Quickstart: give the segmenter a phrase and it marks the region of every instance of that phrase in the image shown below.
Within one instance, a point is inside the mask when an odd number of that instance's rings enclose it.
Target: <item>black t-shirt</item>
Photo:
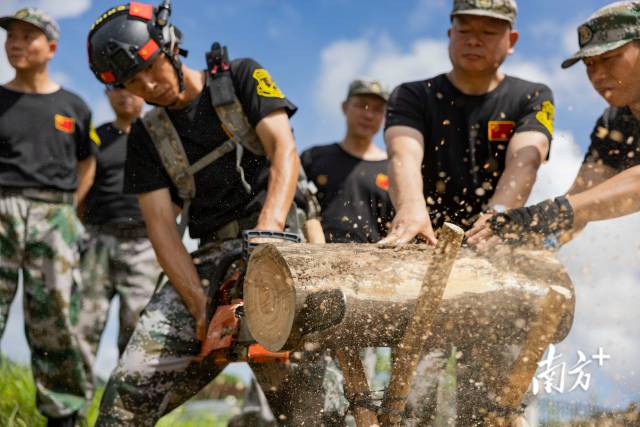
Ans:
[[[483,95],[466,95],[456,88],[444,74],[431,79],[402,84],[392,92],[387,108],[386,128],[397,126],[408,126],[421,132],[424,138],[424,159],[422,165],[425,198],[429,207],[433,226],[439,227],[446,221],[455,223],[465,228],[469,227],[493,194],[505,167],[507,146],[513,134],[526,131],[539,131],[552,140],[554,107],[552,93],[547,86],[508,76],[492,91]]]
[[[338,243],[356,242],[361,243],[375,243],[385,236],[393,216],[392,207],[388,192],[387,161],[367,161],[348,154],[338,143],[329,145],[312,147],[301,154],[302,164],[308,177],[318,188],[318,200],[321,206],[321,220],[327,242]]]
[[[28,188],[39,188],[71,192],[77,189],[77,161],[86,159],[95,153],[99,140],[91,126],[91,112],[85,103],[76,95],[63,89],[50,94],[27,94],[0,87],[0,186]]]
[[[591,143],[585,158],[585,162],[596,162],[600,161],[619,172],[640,164],[640,121],[632,113],[628,107],[616,108],[607,108],[597,122],[591,136]]]
[[[253,187],[250,195],[242,186],[240,176],[235,167],[236,151],[227,154],[195,174],[196,195],[192,202],[189,223],[190,235],[194,238],[205,237],[229,222],[246,217],[261,209],[268,178],[266,157],[253,155],[249,150],[245,150],[242,162],[246,181]],[[255,127],[261,119],[278,109],[284,109],[291,117],[298,108],[286,98],[271,79],[267,71],[252,59],[239,59],[231,62],[231,74],[236,94],[251,125]],[[209,90],[206,86],[199,97],[191,105],[179,110],[166,110],[180,137],[190,164],[195,162],[225,142],[228,138],[217,115],[212,107]],[[182,205],[176,188],[165,170],[155,147],[142,123],[139,119],[133,124],[128,143],[124,190],[128,193],[143,193],[169,187],[174,204]]]
[[[124,170],[126,155],[128,134],[118,129],[111,123],[107,123],[95,129],[101,141],[100,149],[96,156],[96,173],[94,183],[86,198],[86,204],[85,223],[98,225],[111,224],[120,224],[143,225],[144,223],[138,204],[137,197],[131,194],[123,194]]]

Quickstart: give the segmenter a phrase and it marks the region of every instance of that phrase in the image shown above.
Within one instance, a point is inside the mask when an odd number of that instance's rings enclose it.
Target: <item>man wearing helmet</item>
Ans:
[[[239,232],[244,229],[282,231],[289,215],[299,173],[299,161],[289,119],[297,109],[282,93],[265,69],[249,58],[226,62],[221,49],[209,56],[208,72],[196,71],[180,63],[179,54],[187,54],[180,48],[181,34],[168,20],[170,10],[166,1],[158,8],[139,3],[113,8],[100,17],[88,35],[89,59],[93,73],[105,84],[123,87],[158,107],[133,124],[129,138],[125,175],[125,192],[136,193],[149,235],[158,259],[169,281],[158,288],[144,312],[105,390],[97,425],[153,425],[157,419],[195,394],[221,371],[221,367],[207,361],[200,363],[196,359],[206,332],[206,292],[210,285],[203,264],[196,266],[182,243],[181,236],[175,225],[176,214],[182,207],[182,216],[189,221],[189,234],[207,248],[207,258],[212,259],[239,248]],[[305,404],[315,395],[323,396],[320,389],[296,394],[279,383],[265,389],[275,416],[296,425],[309,414],[309,408],[295,412],[296,401]],[[173,169],[181,163],[191,165],[180,173]],[[265,382],[259,369],[255,369],[258,380]]]

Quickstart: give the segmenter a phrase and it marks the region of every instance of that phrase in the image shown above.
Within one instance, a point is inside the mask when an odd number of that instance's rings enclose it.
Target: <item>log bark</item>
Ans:
[[[364,244],[339,244],[325,245],[303,244],[266,244],[255,249],[250,259],[244,284],[245,312],[249,328],[254,338],[270,351],[295,350],[303,347],[320,348],[395,346],[399,341],[414,310],[416,300],[433,249],[425,245],[411,245],[395,248]],[[572,323],[574,307],[574,288],[562,265],[551,252],[516,250],[508,256],[485,257],[463,248],[455,262],[439,309],[433,320],[432,334],[426,341],[429,348],[449,349],[453,345],[462,350],[485,343],[522,344],[540,315],[540,307],[551,289],[561,294],[559,327],[550,342],[558,342],[566,336]]]

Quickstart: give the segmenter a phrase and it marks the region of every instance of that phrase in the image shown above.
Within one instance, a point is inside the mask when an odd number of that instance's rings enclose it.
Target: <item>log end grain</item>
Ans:
[[[270,351],[279,351],[285,344],[290,337],[295,315],[296,293],[291,273],[287,264],[279,252],[273,245],[265,244],[254,249],[248,264],[247,273],[244,282],[244,292],[246,319],[249,328],[254,338]]]

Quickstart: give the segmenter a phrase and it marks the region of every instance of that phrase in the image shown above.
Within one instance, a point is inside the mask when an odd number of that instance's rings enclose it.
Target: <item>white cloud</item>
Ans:
[[[91,0],[73,0],[69,1],[51,0],[37,0],[33,1],[17,0],[4,0],[0,6],[0,14],[4,15],[13,13],[20,8],[30,6],[40,8],[49,14],[54,18],[59,19],[78,16],[87,10],[91,4]]]
[[[374,40],[366,37],[357,39],[336,41],[321,51],[321,69],[316,86],[315,107],[320,114],[318,121],[323,124],[320,128],[336,130],[342,125],[340,104],[345,97],[349,83],[356,77],[368,77],[378,79],[390,89],[404,81],[416,80],[443,72],[448,68],[448,57],[446,40],[421,39],[414,42],[408,52],[402,52],[387,35],[383,34]],[[315,138],[321,140],[325,138]]]
[[[576,176],[583,158],[584,154],[575,141],[573,135],[569,132],[561,130],[557,130],[552,145],[549,161],[540,168],[536,182],[531,195],[528,201],[529,204],[536,203],[548,198],[563,194],[569,189]]]
[[[370,60],[371,52],[370,42],[366,39],[336,41],[327,48],[322,51],[321,56],[322,65],[318,84],[316,85],[318,92],[315,98],[316,107],[321,113],[330,117],[338,113],[339,109],[337,107],[344,98],[349,83],[354,77],[359,75],[363,72]]]
[[[409,15],[408,20],[409,28],[414,31],[418,31],[422,30],[436,18],[442,18],[441,13],[446,10],[448,14],[450,5],[450,1],[446,0],[418,0],[416,5]]]

